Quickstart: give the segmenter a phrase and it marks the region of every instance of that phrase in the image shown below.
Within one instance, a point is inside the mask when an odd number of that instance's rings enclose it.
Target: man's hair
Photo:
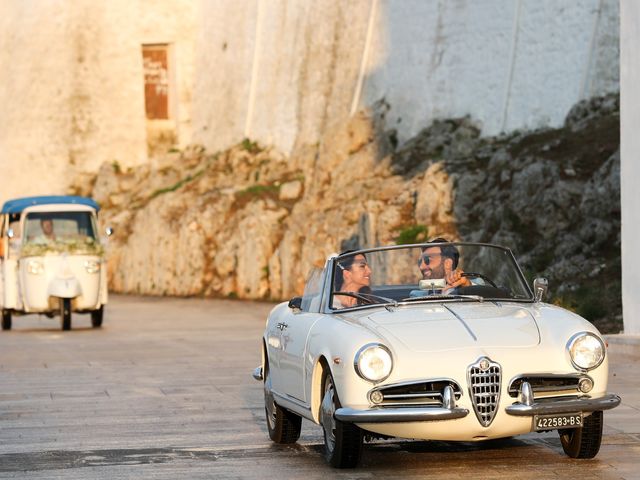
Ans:
[[[444,245],[440,247],[441,253],[443,257],[452,259],[453,263],[452,268],[454,270],[456,269],[458,264],[460,255],[457,248],[452,245]],[[428,243],[436,244],[434,243],[449,243],[449,240],[441,237],[432,240]],[[426,248],[430,247],[424,247],[423,252]]]

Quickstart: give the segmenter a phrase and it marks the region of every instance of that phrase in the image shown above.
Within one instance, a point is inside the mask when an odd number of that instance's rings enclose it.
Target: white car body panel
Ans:
[[[268,366],[273,397],[277,404],[316,423],[321,424],[322,378],[330,373],[340,405],[334,414],[340,421],[353,423],[370,433],[412,439],[456,441],[475,441],[513,436],[534,431],[534,415],[578,412],[587,417],[593,412],[614,408],[621,398],[608,392],[608,358],[606,354],[600,364],[588,370],[576,368],[568,351],[568,343],[576,334],[588,332],[602,341],[598,330],[583,318],[562,308],[534,300],[532,292],[521,301],[515,294],[505,299],[486,299],[472,295],[439,299],[434,297],[404,298],[336,310],[331,307],[330,269],[334,264],[330,256],[322,278],[322,290],[310,302],[315,311],[303,311],[295,304],[281,303],[270,312],[265,330],[262,372]],[[358,352],[367,344],[381,344],[389,351],[393,360],[393,369],[380,383],[361,378],[354,366]],[[499,368],[499,394],[492,418],[487,422],[483,411],[476,404],[483,398],[476,383],[471,386],[471,366],[480,365],[481,358]],[[391,389],[414,383],[433,385],[450,384],[442,392],[441,401],[414,403],[404,398],[397,406]],[[391,403],[375,404],[369,395],[375,390],[381,390]],[[592,380],[592,389],[580,390],[579,380]],[[453,404],[444,400],[449,387],[454,394]],[[395,291],[385,283],[378,291]],[[365,251],[375,260],[376,250]],[[534,389],[529,399],[525,387]]]

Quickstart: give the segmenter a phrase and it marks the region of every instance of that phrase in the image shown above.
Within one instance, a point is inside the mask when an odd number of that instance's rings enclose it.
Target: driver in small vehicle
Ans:
[[[450,293],[454,288],[470,286],[472,284],[469,278],[463,276],[463,271],[457,268],[459,259],[459,253],[456,247],[452,245],[445,245],[441,246],[430,246],[423,249],[418,261],[418,268],[420,269],[423,279],[438,279],[445,278],[447,286],[442,293]],[[441,238],[436,238],[429,243],[448,243],[448,240]]]
[[[54,229],[53,219],[48,217],[43,217],[40,221],[40,226],[42,233],[31,239],[32,243],[44,244],[56,241],[56,235]]]
[[[364,254],[357,254],[340,259],[336,264],[338,268],[336,270],[334,288],[335,292],[371,293],[370,285],[371,269]],[[343,295],[333,295],[333,308],[346,308],[354,306],[358,304],[358,299],[354,297]],[[345,250],[341,255],[350,252]]]

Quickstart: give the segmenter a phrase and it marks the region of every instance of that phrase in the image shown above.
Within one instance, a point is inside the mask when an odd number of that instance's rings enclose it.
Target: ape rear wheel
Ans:
[[[61,327],[63,331],[67,331],[71,329],[71,299],[66,298],[62,298],[60,301],[60,307]]]

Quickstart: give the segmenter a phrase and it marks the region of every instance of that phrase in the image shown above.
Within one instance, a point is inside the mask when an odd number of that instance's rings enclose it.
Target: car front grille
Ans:
[[[510,396],[515,398],[518,396],[522,382],[528,382],[530,385],[535,397],[556,396],[568,395],[568,396],[580,394],[579,382],[583,378],[591,378],[586,375],[576,374],[524,374],[513,379],[508,388],[508,392]]]
[[[482,357],[475,363],[468,367],[468,380],[471,399],[477,418],[484,427],[488,427],[493,420],[499,404],[501,383],[501,366],[485,357]]]
[[[453,390],[454,395],[456,402],[462,395],[462,391],[460,386],[454,381],[450,379],[434,379],[430,380],[423,380],[399,383],[377,387],[369,392],[369,397],[371,400],[373,392],[380,392],[382,395],[382,402],[371,402],[378,406],[385,407],[414,407],[419,406],[432,407],[441,407],[443,404],[443,394],[445,387],[450,386]]]

